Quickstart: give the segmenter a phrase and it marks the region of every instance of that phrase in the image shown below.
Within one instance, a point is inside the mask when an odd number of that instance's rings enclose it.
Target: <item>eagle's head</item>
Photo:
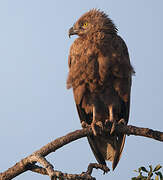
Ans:
[[[97,32],[104,32],[108,34],[108,33],[112,34],[117,33],[117,29],[113,22],[112,21],[105,13],[101,11],[96,9],[93,9],[87,12],[78,19],[74,26],[69,29],[69,38],[72,35],[85,36],[90,35]]]

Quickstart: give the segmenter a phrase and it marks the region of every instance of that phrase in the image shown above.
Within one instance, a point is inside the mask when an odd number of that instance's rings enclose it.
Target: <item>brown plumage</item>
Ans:
[[[91,124],[94,134],[93,136],[87,136],[92,150],[98,162],[102,164],[106,165],[105,160],[111,160],[113,169],[117,166],[125,143],[125,135],[116,135],[114,132],[114,128],[117,123],[123,120],[127,125],[129,116],[130,99],[131,77],[134,72],[133,68],[130,63],[128,51],[124,41],[121,37],[117,35],[117,29],[111,20],[105,13],[95,9],[92,9],[79,18],[79,19],[69,31],[69,36],[76,34],[78,37],[71,46],[68,63],[69,63],[69,72],[67,82],[67,88],[73,88],[74,96],[79,116],[82,124]],[[113,126],[110,134],[97,134],[97,129],[98,125],[102,129],[108,120],[113,122]]]

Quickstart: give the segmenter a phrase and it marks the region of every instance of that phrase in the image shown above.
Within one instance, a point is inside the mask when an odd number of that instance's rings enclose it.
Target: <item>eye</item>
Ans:
[[[88,26],[88,23],[87,22],[83,24],[84,27]]]
[[[83,27],[87,27],[88,25],[88,23],[86,22],[84,23],[82,23],[81,26]]]

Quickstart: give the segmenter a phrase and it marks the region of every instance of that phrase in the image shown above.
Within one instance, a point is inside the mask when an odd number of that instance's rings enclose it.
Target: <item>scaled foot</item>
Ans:
[[[81,124],[82,128],[87,128],[89,125],[84,121],[82,121]]]
[[[95,135],[96,137],[99,133],[99,135],[103,133],[102,132],[104,129],[103,123],[100,121],[96,121],[98,122],[92,122],[91,125],[94,136]]]
[[[116,121],[112,121],[108,119],[105,120],[105,124],[108,130],[109,128],[110,130],[110,135],[114,133],[117,123]]]
[[[121,118],[123,119],[121,119],[117,122],[118,121],[113,121],[113,122],[110,133],[111,134],[115,131],[116,125],[119,124],[126,125],[126,123],[125,119]]]
[[[119,124],[127,125],[126,124],[125,118],[124,120],[123,118],[119,120],[118,123]]]

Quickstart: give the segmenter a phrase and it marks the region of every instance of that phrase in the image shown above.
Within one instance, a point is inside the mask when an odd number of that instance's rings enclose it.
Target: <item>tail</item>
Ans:
[[[118,136],[117,146],[118,146],[116,151],[112,165],[112,166],[113,171],[116,167],[121,157],[125,142],[126,136],[127,135],[121,135],[123,136]]]
[[[88,139],[89,143],[94,154],[97,160],[100,164],[106,164],[105,160],[113,161],[112,162],[112,166],[113,170],[115,169],[120,159],[123,149],[125,141],[125,138],[126,136],[122,134],[118,134],[118,135],[114,133],[111,134],[107,133],[108,134],[103,133],[105,134],[94,136],[89,136]],[[93,117],[92,124],[95,123],[97,123],[99,121],[103,123],[104,125],[104,123],[107,118],[108,114],[109,114],[109,120],[113,122],[115,119],[112,105],[109,106],[109,113],[105,106],[103,102],[98,101],[98,103],[95,103],[93,106]]]
[[[114,135],[109,136],[109,134],[106,138],[106,136],[88,136],[88,141],[94,154],[97,161],[101,164],[106,165],[106,164],[105,160],[112,161],[112,169],[114,170],[116,167],[119,161],[120,160],[124,145],[125,141],[125,135],[119,136]]]

